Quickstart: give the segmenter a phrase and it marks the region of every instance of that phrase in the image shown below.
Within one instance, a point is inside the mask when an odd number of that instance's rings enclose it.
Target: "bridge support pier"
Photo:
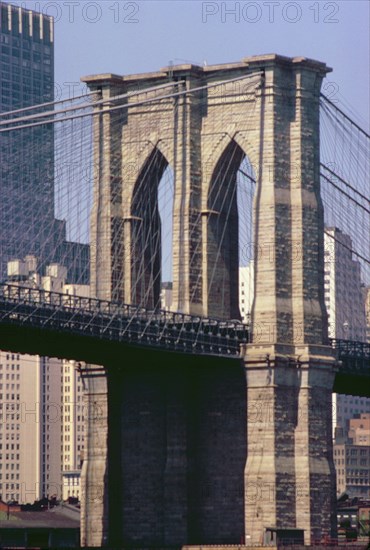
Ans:
[[[166,352],[148,352],[130,349],[121,360],[108,362],[105,378],[89,378],[88,406],[90,423],[88,456],[84,465],[85,499],[82,512],[81,541],[82,546],[116,547],[179,546],[186,544],[239,544],[243,536],[244,524],[243,475],[246,453],[246,402],[243,364],[238,360],[180,355]],[[157,356],[153,368],[153,353]]]
[[[284,529],[303,529],[305,545],[326,535],[334,539],[336,531],[335,500],[336,496],[334,464],[332,456],[331,395],[334,378],[333,361],[331,349],[325,346],[257,345],[246,345],[244,358],[246,368],[248,417],[247,421],[248,447],[245,474],[245,514],[246,544],[262,545],[265,529],[269,527]]]
[[[85,442],[86,454],[83,464],[81,479],[82,494],[81,503],[81,546],[106,546],[108,539],[109,516],[108,511],[108,453],[108,403],[107,380],[105,376],[96,376],[98,367],[89,364],[86,370],[91,372],[85,380],[86,388],[85,395],[86,438]]]

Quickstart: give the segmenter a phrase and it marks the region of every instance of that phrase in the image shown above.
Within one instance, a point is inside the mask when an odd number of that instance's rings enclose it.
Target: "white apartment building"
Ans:
[[[350,419],[348,431],[346,431],[334,442],[334,461],[336,469],[337,479],[337,492],[338,496],[345,492],[351,497],[355,497],[370,498],[370,414],[363,413],[354,418]]]
[[[172,282],[162,282],[161,286],[160,303],[160,307],[162,310],[171,311],[173,300],[173,286]]]
[[[329,337],[360,341],[366,342],[366,317],[364,293],[364,288],[362,284],[360,264],[351,257],[352,242],[350,237],[336,228],[327,228],[324,236],[325,254],[325,270],[324,274],[325,294],[325,302],[328,314],[329,328]],[[370,412],[370,399],[363,397],[333,394],[333,430],[338,426],[347,433],[350,419],[359,414]]]
[[[0,426],[0,493],[3,501],[17,501],[21,503],[31,502],[44,496],[60,496],[60,472],[61,468],[60,451],[61,425],[60,419],[61,387],[61,365],[59,360],[51,358],[0,352],[0,395],[2,419]],[[49,275],[41,279],[37,272],[37,259],[29,255],[24,261],[17,260],[8,262],[8,281],[12,284],[33,287],[51,286],[53,277]]]
[[[61,498],[72,496],[79,498],[79,471],[83,457],[84,435],[84,424],[82,384],[74,362],[64,361],[57,359],[0,352],[0,411],[1,415],[0,432],[0,494],[3,501],[32,502],[45,496]],[[89,290],[88,285],[71,285],[65,284],[67,269],[55,263],[46,268],[46,275],[42,277],[37,273],[37,259],[33,256],[29,256],[24,259],[8,262],[8,282],[12,284],[40,288],[51,291],[88,296]],[[73,477],[73,487],[69,486]],[[69,472],[65,479],[64,472]]]
[[[324,282],[325,288],[325,303],[328,314],[329,330],[329,337],[366,342],[366,319],[364,295],[364,287],[361,280],[361,268],[359,263],[352,258],[352,241],[350,237],[342,232],[337,228],[326,228],[326,233],[324,234],[325,262]]]
[[[62,464],[62,497],[64,501],[70,497],[74,497],[80,499],[81,494],[80,485],[80,475],[82,464],[84,457],[85,423],[83,388],[83,382],[77,369],[77,364],[73,361],[63,361],[62,370],[62,427],[61,450],[62,454],[61,458]]]
[[[82,464],[84,456],[84,445],[85,437],[84,390],[83,381],[78,371],[78,366],[75,361],[63,361],[62,368],[62,386],[61,390],[62,394],[62,429],[61,450],[62,454],[61,458],[62,462],[62,497],[64,501],[70,497],[74,497],[80,499],[81,494],[80,481],[80,476]],[[88,285],[65,284],[63,288],[64,293],[72,295],[89,297],[90,289]]]
[[[367,331],[367,335],[366,340],[369,344],[370,342],[370,287],[367,287],[364,289],[365,303],[366,321],[367,325],[366,329]]]
[[[60,496],[60,439],[61,435],[60,414],[60,399],[61,395],[60,378],[60,361],[48,358],[0,352],[0,411],[1,415],[0,432],[0,493],[3,501],[31,502],[44,496]]]
[[[253,303],[254,293],[254,263],[252,259],[247,267],[239,267],[239,307],[242,319],[245,323],[250,320],[250,316]]]

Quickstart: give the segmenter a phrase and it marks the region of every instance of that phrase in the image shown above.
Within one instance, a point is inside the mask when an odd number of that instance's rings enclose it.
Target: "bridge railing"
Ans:
[[[334,349],[341,355],[357,357],[361,355],[370,359],[370,343],[355,341],[351,340],[335,339],[331,339],[331,344]]]
[[[332,339],[331,344],[335,351],[338,362],[339,369],[339,373],[343,372],[353,374],[353,375],[370,376],[370,343],[354,341],[352,340]]]
[[[155,310],[103,300],[60,293],[37,288],[25,287],[14,284],[1,284],[0,289],[0,300],[3,304],[0,313],[0,318],[19,324],[39,325],[91,335],[95,337],[139,343],[143,345],[155,345],[187,352],[210,353],[220,355],[239,355],[240,344],[249,342],[249,328],[238,320],[224,321],[163,310]]]
[[[2,304],[0,311],[0,318],[19,324],[34,324],[91,335],[99,338],[140,343],[144,345],[154,345],[189,352],[210,352],[219,355],[239,355],[240,345],[250,341],[250,327],[237,320],[226,321],[164,310],[156,310],[94,298],[72,295],[16,284],[0,284],[0,300]],[[346,362],[346,368],[354,372],[370,368],[370,343],[336,339],[332,339],[331,344],[335,350],[338,360]]]

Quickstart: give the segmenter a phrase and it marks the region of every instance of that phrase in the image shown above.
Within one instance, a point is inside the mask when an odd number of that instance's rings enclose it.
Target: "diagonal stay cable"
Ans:
[[[57,119],[51,118],[51,119],[39,122],[0,129],[0,133],[32,127],[41,126],[69,120],[91,116],[100,116],[103,114],[114,111],[136,107],[150,103],[160,102],[165,99],[171,99],[171,98],[193,93],[198,91],[215,87],[220,85],[220,82],[210,84],[197,87],[159,96],[152,98],[148,98],[144,100],[113,107],[107,107],[102,110],[79,114]],[[261,73],[255,73],[252,75],[246,75],[222,82],[225,83],[240,80],[253,77],[254,79]],[[92,106],[90,103],[89,105],[90,109]],[[16,123],[17,119],[12,122]],[[177,85],[177,82],[172,83]],[[8,121],[9,123],[13,121]]]
[[[27,300],[23,292],[23,296],[20,295],[22,291],[27,291],[28,295],[32,291],[36,291],[40,296],[40,289],[32,287],[23,287],[16,285],[2,284],[0,288],[5,289],[11,294],[13,290],[13,296],[8,296],[7,300],[15,306],[11,310],[6,312],[4,316],[9,317],[12,315],[17,314],[18,310],[23,307],[26,306],[34,307],[33,311],[29,314],[22,318],[22,324],[26,322],[30,317],[34,315],[36,311],[40,309],[39,303],[42,303],[39,301],[35,301],[30,298]],[[14,291],[16,291],[17,297],[14,296]],[[4,300],[6,300],[5,293],[4,295]]]
[[[350,252],[358,257],[366,263],[370,265],[370,259],[365,257],[357,252],[352,248],[346,245],[336,237],[325,230],[325,234],[331,238]]]
[[[23,112],[35,110],[44,108],[51,105],[55,105],[61,103],[65,103],[88,97],[92,95],[96,95],[97,92],[93,91],[94,92],[88,92],[85,94],[81,95],[71,98],[67,98],[49,102],[47,102],[40,104],[36,104],[26,107],[9,111],[5,111],[0,113],[0,119],[3,117],[16,114]]]
[[[367,202],[370,202],[369,198],[364,195],[353,186],[337,174],[327,166],[325,164],[321,163],[320,162],[320,166],[323,168],[345,185]],[[334,185],[336,185],[334,183],[325,176],[324,176],[327,180],[328,181]],[[345,193],[342,189],[338,188],[341,192]],[[321,173],[320,171],[320,175],[324,175]],[[352,200],[352,197],[348,197],[351,198]]]
[[[337,185],[329,178],[324,174],[320,171],[320,176],[324,178],[327,181],[341,193],[345,196],[355,204],[369,214],[370,214],[370,210],[360,203],[350,195],[347,193]],[[370,203],[368,200],[369,204],[370,204]]]
[[[321,93],[320,92],[320,96],[333,108],[337,111],[348,121],[361,133],[370,140],[370,135],[364,130],[355,122],[345,113],[330,100],[325,94]]]
[[[105,99],[101,99],[93,102],[79,104],[57,110],[51,110],[15,118],[8,120],[0,121],[0,126],[5,126],[11,123],[25,122],[48,117],[52,117],[79,110],[90,109],[99,105],[111,104],[122,99],[129,99],[133,96],[165,88],[172,87],[179,82],[172,82],[166,84],[149,88],[145,90],[129,92]],[[34,106],[36,110],[53,103],[47,103]],[[3,115],[13,113],[12,111],[3,113]],[[90,95],[95,94],[96,96],[97,92],[91,92]],[[64,118],[57,120],[65,120]],[[72,101],[74,101],[73,97]]]

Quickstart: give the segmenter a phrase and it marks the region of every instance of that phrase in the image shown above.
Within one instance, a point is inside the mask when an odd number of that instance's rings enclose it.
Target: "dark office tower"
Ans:
[[[0,134],[0,280],[6,279],[6,262],[13,258],[21,258],[32,253],[38,257],[41,265],[55,260],[61,245],[65,238],[65,223],[54,218],[54,124],[48,124],[9,131]],[[0,1],[0,69],[1,73],[0,102],[1,121],[29,115],[31,112],[24,112],[3,116],[7,112],[52,101],[54,89],[54,64],[53,19],[54,18]],[[32,114],[53,108],[49,106],[33,110]]]

